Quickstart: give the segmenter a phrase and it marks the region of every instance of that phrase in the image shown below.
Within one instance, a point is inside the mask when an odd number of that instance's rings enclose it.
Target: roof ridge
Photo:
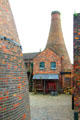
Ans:
[[[29,53],[22,53],[25,54],[30,54],[39,53],[41,52],[33,52]]]

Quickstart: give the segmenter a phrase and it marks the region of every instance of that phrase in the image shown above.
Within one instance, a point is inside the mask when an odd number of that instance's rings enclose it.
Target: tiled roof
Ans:
[[[34,57],[40,53],[41,52],[37,52],[33,53],[23,53],[23,59],[29,59],[27,60],[32,59],[34,58]]]

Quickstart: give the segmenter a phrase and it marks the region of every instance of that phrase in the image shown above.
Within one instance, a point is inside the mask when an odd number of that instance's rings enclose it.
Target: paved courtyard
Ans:
[[[71,95],[62,95],[56,96],[46,95],[36,94],[36,95],[32,93],[30,93],[30,97],[31,113],[31,117],[32,119],[30,120],[74,120],[73,117],[73,112],[71,108]]]

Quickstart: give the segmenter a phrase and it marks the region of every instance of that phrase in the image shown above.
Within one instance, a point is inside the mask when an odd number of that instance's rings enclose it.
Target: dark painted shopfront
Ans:
[[[38,74],[33,76],[35,92],[37,92],[37,91],[45,93],[49,93],[53,91],[58,91],[58,88],[59,84],[58,86],[59,82],[59,75],[55,74]]]

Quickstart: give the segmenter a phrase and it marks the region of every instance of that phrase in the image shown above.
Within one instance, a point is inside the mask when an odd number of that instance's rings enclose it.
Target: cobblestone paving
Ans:
[[[55,96],[47,95],[43,95],[39,94],[35,95],[32,93],[30,93],[30,97],[31,111],[31,117],[32,119],[30,120],[74,120],[73,117],[73,112],[71,108],[71,95],[61,95]]]

